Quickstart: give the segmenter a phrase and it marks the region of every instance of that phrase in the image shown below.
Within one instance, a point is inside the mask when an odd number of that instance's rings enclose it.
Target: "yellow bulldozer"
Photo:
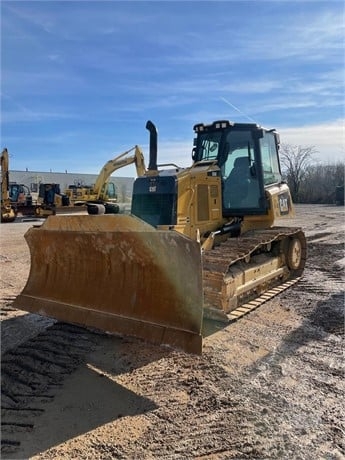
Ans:
[[[31,252],[31,270],[26,286],[14,302],[15,307],[53,317],[59,320],[97,328],[105,331],[138,337],[156,344],[163,344],[193,353],[202,353],[203,322],[205,318],[228,323],[242,316],[291,285],[302,276],[306,258],[306,240],[302,229],[274,225],[275,219],[293,216],[293,206],[288,186],[282,179],[279,161],[279,135],[275,130],[264,128],[253,123],[235,123],[222,119],[209,124],[194,125],[195,135],[191,167],[183,168],[173,164],[157,165],[157,129],[150,120],[145,126],[150,131],[149,166],[134,181],[130,215],[118,214],[59,216],[50,216],[42,226],[29,229],[25,236]]]

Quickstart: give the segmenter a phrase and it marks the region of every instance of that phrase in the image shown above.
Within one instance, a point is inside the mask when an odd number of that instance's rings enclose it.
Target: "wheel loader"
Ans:
[[[203,323],[205,318],[228,323],[245,315],[301,278],[306,258],[306,238],[301,228],[273,225],[277,218],[290,218],[293,214],[293,205],[288,186],[282,179],[279,161],[279,134],[273,129],[266,129],[253,123],[235,123],[224,119],[208,124],[196,124],[191,166],[186,168],[171,164],[157,164],[157,129],[150,120],[146,124],[150,137],[149,166],[134,181],[130,215],[98,215],[50,216],[42,226],[29,229],[25,235],[31,254],[31,270],[26,286],[14,302],[15,307],[55,318],[59,320],[97,328],[109,332],[138,337],[153,343],[166,345],[197,354],[202,352]]]

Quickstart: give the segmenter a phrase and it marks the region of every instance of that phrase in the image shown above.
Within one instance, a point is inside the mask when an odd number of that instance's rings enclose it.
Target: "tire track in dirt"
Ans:
[[[63,387],[63,382],[66,376],[72,373],[84,360],[86,355],[95,348],[97,341],[97,334],[76,326],[63,323],[57,323],[39,334],[16,347],[9,350],[2,355],[1,366],[1,385],[2,389],[1,408],[1,425],[2,431],[1,452],[14,452],[20,445],[21,432],[30,431],[34,428],[36,417],[44,411],[44,403],[52,400],[59,388]]]
[[[254,346],[266,347],[265,341],[277,342],[272,352],[248,367],[243,366],[239,375],[230,375],[223,367],[227,360],[226,353],[231,352],[231,346],[220,349],[206,349],[203,356],[198,358],[174,355],[160,362],[159,366],[135,371],[131,375],[134,390],[157,401],[158,408],[144,416],[151,421],[150,428],[143,439],[136,440],[132,446],[118,446],[119,458],[131,458],[131,454],[145,457],[145,452],[150,452],[150,458],[165,458],[171,460],[190,458],[200,459],[261,458],[323,458],[324,453],[328,451],[328,458],[337,459],[344,455],[344,428],[338,401],[344,391],[342,358],[343,318],[343,272],[324,267],[320,254],[328,251],[330,263],[342,257],[342,245],[311,245],[309,263],[301,281],[271,302],[280,302],[281,306],[301,316],[301,326],[292,330],[272,318],[266,323],[261,321],[266,318],[260,311],[246,318],[250,338],[256,336],[258,341]],[[232,334],[229,328],[229,341]]]
[[[130,380],[132,390],[156,402],[158,408],[144,415],[150,427],[143,438],[137,439],[130,445],[122,445],[119,458],[145,458],[145,454],[152,458],[176,459],[197,458],[211,454],[228,458],[237,458],[239,446],[243,447],[238,428],[241,418],[241,410],[238,401],[234,401],[232,397],[233,392],[238,391],[236,383],[217,362],[218,358],[214,360],[208,353],[201,357],[187,355],[173,351],[170,355],[159,360],[161,361],[148,364],[145,368],[132,369]],[[116,381],[128,384],[128,375],[118,377]],[[131,351],[127,344],[123,357],[131,355]],[[229,430],[233,430],[234,438],[228,436]],[[188,427],[185,433],[183,427]]]
[[[317,238],[313,236],[308,243],[308,256],[306,269],[301,281],[247,317],[223,331],[220,342],[207,342],[202,358],[175,352],[159,351],[137,341],[123,341],[124,345],[114,356],[120,369],[111,369],[115,381],[137,394],[154,401],[157,407],[142,415],[148,426],[143,435],[126,442],[119,438],[114,444],[109,437],[90,438],[87,434],[74,444],[76,450],[65,450],[60,445],[40,455],[40,458],[62,458],[67,451],[77,458],[164,458],[168,460],[196,459],[267,458],[344,459],[344,428],[340,402],[344,389],[342,364],[343,338],[343,272],[334,266],[335,261],[343,257],[343,245],[324,241],[332,234],[325,232]],[[5,393],[2,422],[2,438],[8,440],[3,451],[16,451],[20,445],[21,435],[35,429],[35,422],[44,410],[46,403],[53,400],[59,390],[63,388],[65,377],[76,370],[98,341],[96,336],[83,329],[71,336],[87,338],[80,341],[81,349],[74,347],[76,341],[69,342],[70,333],[58,331],[61,326],[57,324],[4,353],[4,371]],[[232,359],[231,355],[245,349],[262,350],[268,353],[248,366],[244,359]],[[300,325],[283,319],[290,316],[300,317]],[[130,416],[121,420],[131,426]],[[117,426],[114,420],[111,430]]]

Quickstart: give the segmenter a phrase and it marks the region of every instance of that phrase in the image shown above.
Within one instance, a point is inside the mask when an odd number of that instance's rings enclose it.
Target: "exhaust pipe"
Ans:
[[[149,157],[149,163],[148,170],[155,171],[157,170],[157,130],[154,124],[149,120],[146,124],[146,129],[148,129],[150,133]]]

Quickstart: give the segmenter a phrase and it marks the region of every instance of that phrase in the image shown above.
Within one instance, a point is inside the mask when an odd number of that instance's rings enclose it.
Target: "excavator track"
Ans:
[[[251,231],[237,238],[230,238],[210,251],[206,251],[203,255],[204,317],[225,322],[233,322],[252,311],[298,281],[302,275],[306,258],[306,241],[304,233],[300,228],[282,227],[275,227],[270,229],[256,230]]]

